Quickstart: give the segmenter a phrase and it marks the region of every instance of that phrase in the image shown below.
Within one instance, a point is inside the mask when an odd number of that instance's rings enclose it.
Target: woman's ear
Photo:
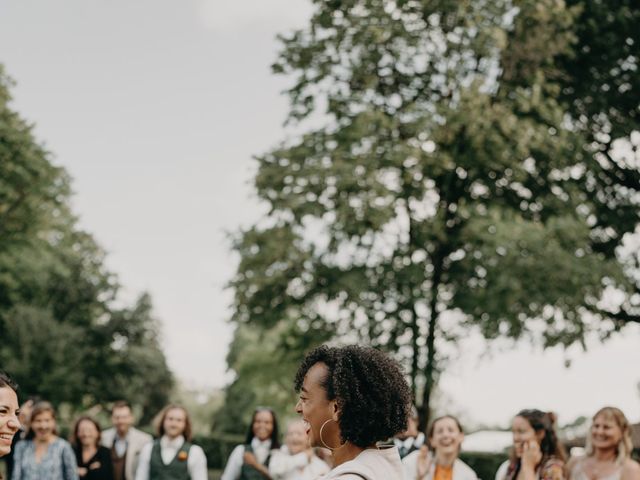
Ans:
[[[331,402],[332,404],[331,409],[332,407],[332,419],[337,422],[339,417],[339,408],[336,400],[332,400]]]

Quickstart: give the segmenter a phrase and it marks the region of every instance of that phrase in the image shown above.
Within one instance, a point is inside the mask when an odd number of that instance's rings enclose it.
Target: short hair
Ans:
[[[164,422],[169,411],[175,409],[182,410],[185,414],[185,426],[184,430],[182,434],[187,442],[192,440],[192,425],[189,413],[183,406],[176,404],[170,404],[165,406],[156,417],[155,424],[156,422],[156,430],[158,437],[162,437],[165,433]]]
[[[30,420],[30,424],[26,435],[26,439],[32,439],[35,437],[35,433],[33,429],[33,423],[37,416],[43,413],[49,412],[52,416],[55,421],[56,415],[55,410],[53,406],[50,402],[46,401],[40,401],[33,406]],[[53,428],[53,433],[57,435],[57,425]]]
[[[307,354],[296,373],[295,382],[295,390],[300,392],[305,376],[311,367],[318,363],[326,364],[328,374],[321,384],[329,400],[336,400],[338,407],[338,422],[342,442],[349,441],[355,445],[364,448],[378,441],[385,441],[406,429],[412,403],[411,392],[399,364],[388,355],[374,348],[354,345],[339,347],[331,347],[324,345],[313,350]]]
[[[94,425],[97,429],[98,435],[96,442],[96,446],[100,445],[101,432],[101,428],[97,421],[89,416],[85,415],[80,417],[76,420],[70,440],[73,446],[81,446],[78,437],[78,432],[80,423],[84,421],[88,421]]]
[[[607,406],[598,410],[592,418],[592,423],[597,417],[601,416],[614,421],[620,429],[622,434],[619,442],[616,448],[617,452],[616,462],[622,465],[626,459],[630,458],[633,450],[633,445],[631,437],[631,430],[629,422],[625,415],[619,408]],[[594,455],[594,451],[590,435],[588,435],[586,442],[586,451],[588,456]]]
[[[257,406],[252,415],[247,434],[245,438],[245,444],[250,444],[254,436],[253,427],[257,414],[261,412],[269,412],[272,418],[273,428],[270,438],[271,442],[271,449],[279,449],[281,446],[279,439],[279,429],[277,420],[276,415],[274,411],[271,407],[261,406]]]
[[[132,408],[130,403],[124,400],[119,400],[113,403],[111,410],[111,415],[113,415],[114,411],[117,409],[124,408],[128,408],[132,412]]]
[[[4,371],[0,371],[0,388],[8,387],[17,393],[18,387],[17,383],[5,372]]]

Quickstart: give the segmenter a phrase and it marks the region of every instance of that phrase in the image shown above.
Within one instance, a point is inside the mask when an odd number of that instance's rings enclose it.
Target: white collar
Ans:
[[[254,449],[260,449],[258,448],[270,450],[271,448],[271,439],[269,439],[262,441],[257,438],[258,437],[253,437],[253,438],[251,442],[251,447]]]
[[[171,440],[167,435],[163,435],[160,440],[161,447],[165,448],[169,448],[178,449],[184,444],[185,440],[184,436],[181,435]]]

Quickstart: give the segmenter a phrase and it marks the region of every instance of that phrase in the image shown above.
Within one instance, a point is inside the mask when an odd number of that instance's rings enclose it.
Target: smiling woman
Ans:
[[[31,421],[25,441],[18,442],[16,448],[12,476],[12,480],[34,480],[38,479],[57,480],[78,480],[77,467],[74,453],[69,443],[57,435],[57,428],[55,410],[49,402],[37,402],[34,407],[31,416]]]
[[[620,409],[613,407],[604,407],[594,415],[587,443],[587,456],[582,458],[572,458],[567,467],[568,474],[570,480],[640,480],[640,465],[631,459],[632,446],[629,421]]]
[[[20,423],[18,419],[19,412],[17,395],[16,393],[17,385],[11,380],[9,376],[0,371],[0,457],[6,455],[10,452],[13,438],[20,428]]]
[[[398,450],[395,446],[385,447],[379,446],[378,442],[385,441],[406,429],[411,405],[411,393],[399,365],[387,355],[373,348],[357,346],[334,347],[322,346],[310,352],[303,361],[296,375],[295,388],[301,394],[295,409],[306,423],[311,446],[328,448],[333,453],[334,467],[323,479],[360,480],[397,480],[405,478]]]

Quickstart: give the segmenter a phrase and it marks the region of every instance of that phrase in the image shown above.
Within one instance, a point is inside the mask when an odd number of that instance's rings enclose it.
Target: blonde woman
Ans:
[[[632,446],[629,422],[621,410],[614,407],[604,407],[597,412],[593,418],[589,436],[587,440],[587,452],[585,457],[572,458],[567,465],[568,476],[570,480],[640,480],[640,465],[631,459]]]

